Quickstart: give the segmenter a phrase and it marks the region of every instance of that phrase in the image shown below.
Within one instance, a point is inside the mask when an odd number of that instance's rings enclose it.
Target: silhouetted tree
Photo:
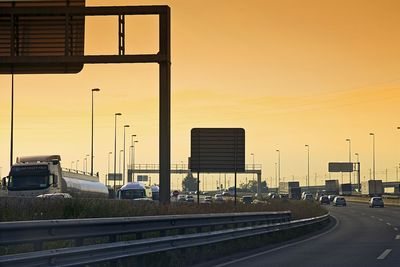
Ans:
[[[196,191],[197,189],[197,179],[193,177],[193,175],[190,171],[187,176],[183,179],[182,184],[183,191],[187,191],[185,192],[192,191]]]

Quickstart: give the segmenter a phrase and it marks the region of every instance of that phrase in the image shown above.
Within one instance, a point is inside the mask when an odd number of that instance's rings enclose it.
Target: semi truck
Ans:
[[[7,193],[9,197],[36,197],[43,194],[66,193],[75,198],[108,198],[108,190],[106,186],[100,182],[98,177],[89,175],[75,171],[61,169],[61,159],[60,155],[45,155],[43,156],[34,156],[18,157],[16,163],[12,165],[8,176],[2,179],[2,183],[7,189]]]
[[[384,191],[382,180],[370,180],[366,181],[363,181],[361,184],[361,193],[362,195],[375,196],[379,196],[383,195]]]
[[[351,195],[352,193],[352,184],[348,183],[344,184],[341,184],[340,187],[340,193],[339,191],[340,195],[346,196],[344,195]]]
[[[325,180],[325,194],[328,195],[339,195],[339,181],[337,180]]]
[[[301,199],[301,189],[298,181],[294,181],[290,182],[280,182],[279,187],[279,193],[281,196],[285,196],[291,199]]]

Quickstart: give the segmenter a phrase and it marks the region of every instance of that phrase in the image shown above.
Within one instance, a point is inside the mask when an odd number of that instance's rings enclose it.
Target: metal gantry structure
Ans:
[[[5,49],[0,51],[0,74],[9,74],[68,73],[78,73],[85,64],[130,63],[159,63],[159,140],[160,186],[160,202],[165,203],[169,202],[170,188],[170,161],[171,147],[170,143],[171,137],[170,131],[171,123],[171,44],[170,10],[169,6],[109,6],[99,7],[71,6],[51,6],[51,4],[42,1],[42,5],[32,6],[3,5],[0,10],[0,27],[2,31],[2,39],[8,44]],[[79,24],[88,16],[118,16],[118,45],[119,55],[83,55],[83,48],[84,24]],[[157,15],[159,19],[159,51],[154,54],[143,54],[125,55],[125,19],[126,15]],[[56,19],[64,26],[61,27],[63,40],[57,49],[62,51],[58,54],[46,53],[46,47],[40,48],[41,55],[20,50],[21,44],[20,39],[27,37],[20,26],[24,19],[33,18],[46,29],[49,17]],[[71,31],[78,22],[81,31],[81,35]],[[48,31],[50,32],[45,41],[54,33],[49,24]],[[79,49],[75,49],[74,36],[78,41]],[[13,133],[11,133],[11,158],[12,156],[12,142]]]

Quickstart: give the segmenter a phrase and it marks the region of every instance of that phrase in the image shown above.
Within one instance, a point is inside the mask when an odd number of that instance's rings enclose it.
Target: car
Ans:
[[[205,195],[204,200],[208,200],[212,201],[212,197],[210,196],[206,196]]]
[[[277,193],[273,192],[269,192],[271,193],[268,193],[267,198],[271,199],[276,198],[278,197]]]
[[[320,204],[325,204],[329,205],[330,204],[330,200],[329,200],[328,196],[321,196],[319,200]]]
[[[328,195],[328,197],[331,202],[334,201],[334,200],[336,196],[334,195]]]
[[[49,193],[47,194],[42,194],[37,196],[37,198],[48,199],[70,199],[73,197],[70,194],[66,193]]]
[[[313,201],[314,199],[312,194],[306,194],[303,196],[303,200],[309,201]]]
[[[214,202],[218,202],[216,203],[220,202],[219,203],[224,201],[222,194],[215,194],[214,198]]]
[[[194,197],[191,195],[186,195],[185,200],[186,202],[190,203],[194,203]]]
[[[228,191],[224,191],[223,193],[222,191],[222,196],[225,197],[230,197],[231,195]]]
[[[336,206],[345,206],[347,205],[346,202],[345,198],[340,196],[336,196],[333,201],[333,205]]]
[[[171,192],[171,197],[177,197],[179,195],[179,191],[177,190],[173,190],[175,191]]]
[[[380,197],[373,197],[370,199],[369,206],[370,207],[372,208],[377,207],[382,207],[382,208],[384,207],[384,203],[382,198]]]
[[[304,199],[305,195],[310,194],[312,194],[306,191],[304,191],[303,193],[302,191],[301,198],[302,199]]]
[[[179,202],[185,202],[186,200],[186,196],[184,195],[178,195],[177,200]]]
[[[202,203],[207,204],[211,204],[212,202],[212,197],[210,196],[205,196]]]
[[[242,197],[242,203],[246,204],[250,204],[253,203],[253,197],[250,195],[246,195]]]

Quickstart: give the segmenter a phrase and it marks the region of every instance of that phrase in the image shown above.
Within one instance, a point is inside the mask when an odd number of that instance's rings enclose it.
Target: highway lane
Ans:
[[[348,203],[348,207],[337,207],[327,206],[331,213],[337,220],[337,224],[332,230],[318,237],[311,240],[305,240],[295,243],[289,243],[280,248],[279,245],[273,248],[269,247],[262,251],[258,250],[253,254],[249,253],[236,259],[234,255],[227,258],[218,260],[209,264],[208,266],[265,266],[383,266],[400,266],[400,207],[369,208],[368,204],[358,203]]]

